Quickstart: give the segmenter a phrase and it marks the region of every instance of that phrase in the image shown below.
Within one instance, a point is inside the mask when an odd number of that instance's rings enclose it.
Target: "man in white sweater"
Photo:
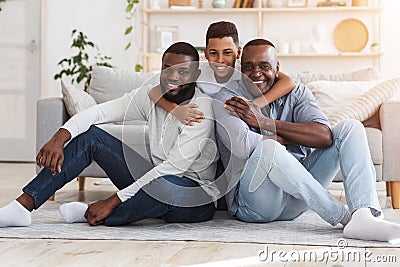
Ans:
[[[215,211],[215,202],[220,194],[214,182],[218,154],[214,134],[214,118],[210,98],[202,93],[196,86],[195,82],[201,72],[198,67],[199,55],[195,48],[188,43],[180,42],[172,45],[163,53],[160,83],[165,98],[177,104],[196,103],[205,115],[205,120],[190,127],[186,126],[173,116],[155,104],[148,96],[148,92],[153,86],[144,86],[117,99],[95,106],[75,115],[68,121],[61,128],[39,152],[36,159],[38,165],[45,168],[23,189],[23,194],[0,210],[0,227],[21,226],[29,226],[31,222],[31,211],[38,208],[61,187],[72,180],[94,160],[102,167],[119,191],[108,198],[89,205],[77,202],[65,204],[59,209],[66,222],[87,222],[91,225],[104,224],[108,226],[122,225],[148,218],[162,218],[167,222],[198,222],[211,219]],[[147,161],[119,140],[93,125],[101,123],[125,120],[141,120],[148,121],[151,161]],[[70,140],[69,145],[63,147]]]

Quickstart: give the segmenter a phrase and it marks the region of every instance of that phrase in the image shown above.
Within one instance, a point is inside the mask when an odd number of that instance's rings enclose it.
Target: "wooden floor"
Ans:
[[[356,255],[369,255],[367,259],[363,258],[352,257],[342,260],[333,258],[329,261],[321,261],[323,253],[339,249],[321,246],[302,246],[240,243],[204,242],[192,242],[178,241],[172,242],[88,240],[16,239],[0,238],[0,266],[189,266],[263,266],[267,265],[280,266],[399,266],[400,258],[400,249],[376,248],[363,248],[355,250],[351,248],[344,249]],[[33,164],[0,163],[0,177],[1,181],[0,194],[0,206],[5,205],[20,194],[20,188],[26,184],[35,174]],[[77,192],[77,183],[72,182],[56,194],[56,199],[63,202],[76,201],[84,201],[89,202],[104,198],[116,191],[112,185],[93,185],[97,181],[105,181],[101,179],[88,179],[86,183],[87,190],[83,192]],[[298,255],[307,256],[310,251],[321,256],[317,259],[290,261],[276,256],[278,252],[289,255]],[[344,197],[342,190],[338,189],[330,191],[339,199]],[[261,256],[269,255],[268,259],[260,261],[260,251],[269,251]],[[380,195],[384,195],[381,189]]]

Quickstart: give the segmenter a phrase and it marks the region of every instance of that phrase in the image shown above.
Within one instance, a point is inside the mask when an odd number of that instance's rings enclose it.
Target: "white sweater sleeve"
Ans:
[[[69,131],[71,135],[71,139],[88,130],[91,125],[112,122],[120,122],[126,120],[145,120],[146,118],[139,106],[135,103],[140,103],[145,94],[147,96],[148,89],[153,86],[146,86],[135,90],[133,90],[129,93],[125,94],[121,97],[107,102],[96,105],[77,114],[72,117],[61,127]]]

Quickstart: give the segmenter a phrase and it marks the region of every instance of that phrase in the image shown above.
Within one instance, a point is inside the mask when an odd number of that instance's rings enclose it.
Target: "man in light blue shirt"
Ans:
[[[320,109],[316,100],[306,86],[298,83],[291,92],[270,104],[268,110],[260,110],[249,100],[235,96],[229,99],[230,95],[243,95],[250,100],[269,90],[274,83],[279,71],[279,66],[274,45],[265,39],[257,39],[249,42],[243,49],[241,70],[244,76],[241,81],[226,88],[216,96],[226,106],[214,105],[217,122],[217,129],[222,159],[226,168],[226,175],[229,179],[227,200],[229,209],[238,219],[248,222],[269,222],[277,220],[292,220],[308,209],[315,211],[319,216],[332,225],[343,224],[345,237],[359,239],[397,242],[400,237],[400,225],[381,220],[382,214],[375,188],[375,171],[371,159],[364,128],[360,122],[353,120],[347,120],[340,123],[332,130],[325,115]],[[339,169],[342,173],[348,207],[342,204],[331,195],[326,188],[332,181]],[[225,107],[228,112],[221,110]]]

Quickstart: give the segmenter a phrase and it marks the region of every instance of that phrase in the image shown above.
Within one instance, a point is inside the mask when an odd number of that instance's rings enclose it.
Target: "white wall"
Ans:
[[[77,29],[85,33],[89,39],[98,45],[101,53],[112,57],[111,63],[116,67],[126,69],[133,69],[138,60],[134,49],[124,50],[124,48],[128,42],[128,38],[124,34],[125,28],[128,23],[125,17],[125,12],[126,0],[42,0],[42,50],[43,54],[42,59],[42,97],[61,96],[59,81],[53,81],[54,74],[62,70],[56,65],[60,60],[74,54],[70,48],[71,42],[71,30]],[[141,44],[141,40],[137,40],[137,44]],[[138,29],[141,26],[137,23]]]
[[[400,68],[399,64],[400,60],[400,50],[399,46],[400,40],[400,18],[399,14],[400,10],[400,1],[396,0],[382,0],[383,10],[381,18],[382,22],[382,34],[381,38],[382,44],[382,51],[384,54],[381,60],[381,69],[383,78],[392,78],[400,76]]]
[[[101,52],[112,57],[112,62],[115,67],[126,69],[133,69],[134,65],[140,61],[138,49],[132,49],[123,51],[128,39],[124,36],[124,29],[127,24],[124,11],[126,3],[126,0],[42,0],[43,11],[42,18],[42,97],[57,96],[61,95],[59,83],[53,80],[53,75],[61,70],[57,67],[58,61],[63,58],[72,55],[70,47],[71,40],[70,33],[75,28],[81,30],[88,35],[89,38],[99,45]],[[400,54],[398,48],[400,40],[400,31],[398,25],[400,25],[400,16],[397,15],[400,10],[400,1],[394,0],[382,0],[384,8],[382,12],[382,26],[381,47],[384,55],[381,59],[381,66],[382,76],[385,78],[400,76],[400,66],[399,68]],[[141,44],[140,33],[136,33],[136,38],[138,46]],[[135,25],[140,28],[140,16]],[[166,4],[167,0],[161,0],[162,5]],[[199,36],[204,36],[203,31]],[[238,29],[243,32],[246,29]],[[200,34],[194,33],[197,37]]]

